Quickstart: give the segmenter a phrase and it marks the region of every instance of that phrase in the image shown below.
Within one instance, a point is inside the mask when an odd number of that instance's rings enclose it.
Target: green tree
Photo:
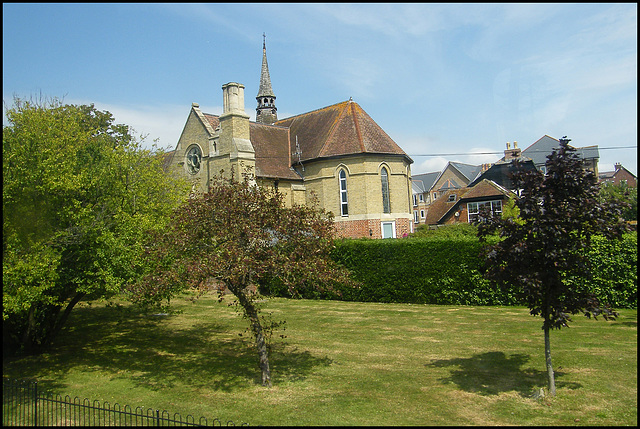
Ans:
[[[214,178],[207,194],[193,197],[176,210],[170,225],[163,233],[151,236],[147,257],[156,264],[141,282],[130,289],[133,301],[143,305],[161,305],[177,293],[189,288],[198,290],[205,283],[214,279],[220,282],[234,294],[253,335],[259,358],[262,385],[272,386],[268,353],[268,335],[256,301],[260,295],[249,288],[263,281],[278,281],[287,286],[290,296],[297,297],[300,290],[308,288],[331,288],[335,282],[349,283],[348,273],[331,261],[330,252],[333,247],[334,228],[331,214],[317,208],[317,205],[284,207],[282,195],[276,191],[254,185],[248,174],[242,180]]]
[[[163,151],[143,149],[139,140],[132,136],[127,126],[115,124],[111,113],[96,110],[93,105],[64,105],[59,100],[32,102],[15,98],[13,106],[5,109],[7,125],[3,126],[3,343],[11,351],[19,347],[28,352],[35,352],[50,344],[64,324],[75,305],[84,298],[108,297],[117,293],[140,272],[143,231],[160,227],[171,211],[187,194],[186,184],[163,173]]]
[[[600,190],[600,195],[601,201],[614,203],[619,202],[628,204],[621,214],[623,218],[628,221],[637,220],[637,187],[629,187],[627,183],[623,182],[619,184],[607,183],[602,184]]]
[[[592,172],[584,170],[580,159],[568,144],[569,140],[563,137],[560,141],[560,147],[549,156],[546,163],[547,174],[519,169],[513,178],[516,189],[522,190],[516,205],[519,211],[519,217],[486,217],[486,221],[478,225],[478,236],[486,243],[487,237],[498,232],[501,240],[485,247],[486,276],[501,285],[513,289],[520,300],[528,306],[532,315],[542,317],[545,342],[545,355],[550,396],[555,396],[555,382],[550,349],[550,330],[565,327],[570,320],[570,315],[582,312],[588,317],[601,315],[606,319],[615,317],[616,313],[606,304],[601,304],[587,288],[581,287],[573,280],[591,275],[586,251],[591,245],[591,237],[596,234],[602,234],[609,238],[621,238],[626,226],[620,218],[622,208],[619,204],[603,203],[598,197],[597,179]]]

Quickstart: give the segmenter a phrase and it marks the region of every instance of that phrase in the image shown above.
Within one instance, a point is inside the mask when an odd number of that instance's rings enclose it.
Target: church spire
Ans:
[[[266,36],[263,32],[263,56],[259,91],[256,98],[257,102],[256,115],[256,122],[266,124],[272,124],[277,121],[277,109],[275,106],[275,96],[272,89],[266,54]]]

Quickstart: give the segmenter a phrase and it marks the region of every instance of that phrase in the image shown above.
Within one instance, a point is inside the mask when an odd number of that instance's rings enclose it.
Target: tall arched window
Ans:
[[[347,179],[345,170],[341,168],[339,175],[340,198],[341,214],[343,216],[348,216],[348,209],[347,186]]]
[[[384,166],[381,170],[381,179],[382,191],[383,213],[390,213],[391,211],[390,205],[389,184],[388,171]]]

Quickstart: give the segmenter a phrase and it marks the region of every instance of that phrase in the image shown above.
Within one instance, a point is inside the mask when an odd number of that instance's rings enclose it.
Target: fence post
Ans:
[[[156,411],[156,423],[157,421],[156,425],[158,426],[161,426],[160,421],[160,412],[158,408]]]
[[[38,384],[36,380],[34,383],[34,426],[38,426]]]

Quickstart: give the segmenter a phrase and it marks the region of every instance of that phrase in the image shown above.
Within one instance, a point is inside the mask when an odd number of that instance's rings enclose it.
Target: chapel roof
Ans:
[[[250,140],[255,150],[256,162],[256,176],[261,177],[302,180],[292,167],[298,161],[306,162],[315,159],[366,153],[377,154],[387,154],[403,156],[411,163],[411,159],[373,120],[357,103],[351,100],[278,121],[272,125],[250,122]],[[220,126],[219,116],[204,113],[203,115],[213,130]],[[297,136],[301,154],[299,158],[291,159],[296,149],[296,136]]]
[[[289,128],[290,146],[296,149],[296,138],[301,150],[300,161],[308,161],[314,159],[365,153],[378,154],[388,154],[404,156],[411,164],[413,161],[355,101],[350,100],[278,121],[274,124]]]

